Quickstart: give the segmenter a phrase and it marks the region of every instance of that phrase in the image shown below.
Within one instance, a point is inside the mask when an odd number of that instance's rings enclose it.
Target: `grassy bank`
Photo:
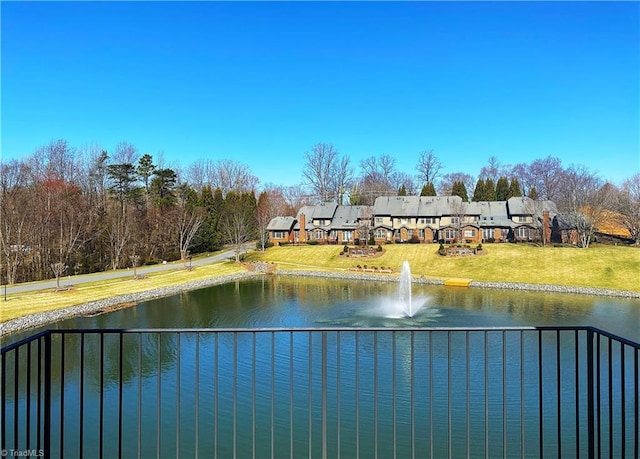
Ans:
[[[372,258],[357,258],[341,256],[342,246],[286,246],[269,248],[265,253],[255,252],[249,255],[251,260],[273,262],[285,269],[319,269],[324,270],[347,269],[362,265],[390,267],[398,272],[404,260],[409,261],[413,275],[444,279],[454,277],[468,278],[479,281],[514,282],[590,287],[621,290],[640,291],[640,248],[595,245],[587,250],[569,247],[537,247],[526,244],[485,244],[485,255],[455,258],[437,255],[438,244],[392,244],[383,246],[383,254]]]
[[[89,302],[117,296],[184,284],[214,277],[218,277],[245,271],[243,267],[234,263],[216,263],[205,266],[199,266],[190,271],[185,270],[178,266],[175,271],[168,271],[150,274],[142,279],[125,278],[81,284],[71,289],[57,292],[51,289],[26,293],[17,293],[9,295],[6,302],[0,299],[0,323],[16,318],[82,304]]]
[[[341,256],[342,246],[293,246],[273,247],[264,252],[251,252],[247,257],[247,261],[262,261],[274,263],[281,269],[341,271],[346,271],[359,265],[390,267],[397,273],[405,260],[410,262],[413,275],[439,279],[464,278],[480,281],[513,282],[604,288],[640,292],[640,248],[605,246],[594,246],[586,250],[566,247],[536,247],[525,244],[486,244],[483,256],[456,258],[443,257],[437,254],[438,246],[429,244],[412,244],[398,245],[385,245],[382,254],[371,258],[358,258]],[[151,274],[140,280],[128,278],[81,284],[67,291],[56,292],[50,289],[35,292],[10,294],[7,302],[0,300],[0,322],[37,313],[50,311],[116,296],[185,284],[213,277],[228,275],[246,271],[241,265],[226,262],[197,267],[188,272],[177,265],[174,271]]]

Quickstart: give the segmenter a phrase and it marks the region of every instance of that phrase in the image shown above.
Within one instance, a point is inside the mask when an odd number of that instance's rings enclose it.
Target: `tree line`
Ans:
[[[12,283],[129,267],[166,260],[186,259],[193,254],[218,250],[224,245],[232,245],[238,258],[244,243],[254,240],[264,249],[267,245],[267,225],[274,216],[295,215],[303,205],[334,200],[342,204],[371,205],[377,196],[403,195],[459,195],[465,200],[503,200],[515,195],[554,201],[569,223],[582,229],[587,240],[602,219],[611,217],[611,210],[637,243],[640,238],[640,174],[635,174],[618,187],[604,181],[584,166],[563,167],[559,159],[550,157],[527,164],[503,165],[492,157],[476,178],[464,173],[443,173],[444,166],[432,150],[419,153],[414,175],[399,171],[391,155],[372,156],[361,160],[356,174],[349,159],[330,144],[316,144],[306,153],[300,185],[262,184],[247,165],[229,159],[199,160],[185,167],[166,164],[161,155],[141,154],[134,145],[121,141],[111,152],[96,146],[77,148],[60,139],[39,148],[29,157],[0,163],[0,266],[5,282]]]

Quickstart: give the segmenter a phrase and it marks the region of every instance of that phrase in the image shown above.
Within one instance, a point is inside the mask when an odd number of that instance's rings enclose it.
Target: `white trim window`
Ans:
[[[343,241],[346,242],[351,242],[354,240],[353,237],[353,231],[351,230],[343,230],[342,235]]]
[[[283,231],[273,231],[273,239],[284,239],[285,237],[285,232]]]
[[[452,239],[456,238],[456,230],[451,228],[447,228],[444,230],[445,238],[446,239]]]
[[[474,238],[476,235],[476,230],[474,229],[468,229],[464,230],[464,237],[467,238]]]
[[[375,230],[375,238],[378,239],[388,239],[388,233],[386,229],[381,229],[379,228]]]

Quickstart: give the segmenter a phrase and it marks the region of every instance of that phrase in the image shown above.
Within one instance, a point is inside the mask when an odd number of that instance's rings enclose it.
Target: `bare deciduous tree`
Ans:
[[[310,152],[305,153],[306,161],[303,171],[303,176],[321,203],[333,200],[341,202],[350,186],[352,175],[349,158],[347,157],[340,157],[339,152],[330,144],[319,143],[315,145]]]
[[[624,181],[621,188],[617,194],[617,199],[615,200],[614,209],[617,213],[618,222],[626,228],[629,232],[631,237],[636,245],[640,245],[640,173],[636,173],[630,178]]]
[[[607,211],[611,208],[612,200],[611,189],[603,183],[601,179],[596,174],[585,167],[572,165],[563,174],[559,195],[561,198],[558,203],[559,208],[565,220],[577,233],[579,247],[588,248],[595,230],[600,226],[607,217]]]
[[[432,150],[425,150],[420,153],[417,168],[418,174],[418,178],[424,185],[431,183],[435,185],[443,167],[441,162]]]

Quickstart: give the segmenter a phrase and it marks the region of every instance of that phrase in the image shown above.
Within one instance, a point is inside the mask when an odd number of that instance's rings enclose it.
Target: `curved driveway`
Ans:
[[[121,269],[119,270],[73,276],[65,276],[61,278],[60,283],[61,287],[70,286],[86,283],[123,278],[132,276],[132,269]],[[56,287],[56,280],[50,280],[18,284],[7,286],[2,286],[0,290],[0,296],[4,294],[6,289],[6,294],[32,292]],[[226,249],[216,254],[203,258],[194,259],[190,262],[192,266],[200,266],[235,258],[234,251]],[[178,269],[183,266],[182,260],[169,263],[137,267],[137,274],[145,274]],[[247,252],[250,248],[255,247],[255,243],[248,243],[243,246],[242,253]]]

